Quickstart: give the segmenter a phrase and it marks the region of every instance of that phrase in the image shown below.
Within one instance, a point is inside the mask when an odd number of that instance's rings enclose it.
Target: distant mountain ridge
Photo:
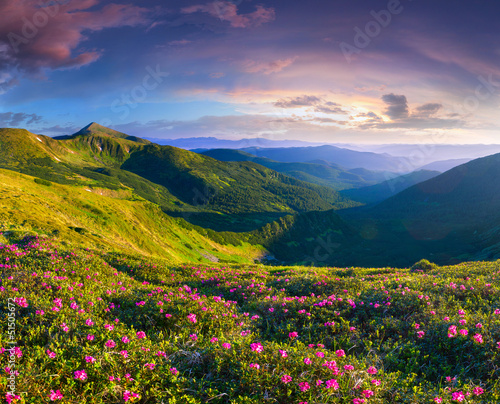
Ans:
[[[464,158],[460,159],[454,159],[438,161],[433,162],[420,167],[421,170],[426,170],[437,171],[442,172],[442,173],[460,165],[464,164],[472,160],[472,158]]]
[[[435,177],[441,173],[439,171],[419,170],[408,174],[390,178],[383,182],[366,187],[343,190],[340,193],[350,199],[367,204],[372,204],[377,203],[389,198],[414,185],[425,181]]]
[[[263,157],[282,162],[309,162],[318,160],[322,160],[336,164],[347,169],[360,168],[377,171],[390,171],[400,173],[412,171],[408,166],[405,159],[391,156],[387,154],[380,154],[369,152],[361,152],[328,145],[321,146],[300,147],[280,148],[263,148],[253,147],[240,149],[258,157]]]
[[[191,150],[196,152],[211,149],[219,148],[230,149],[239,149],[247,147],[289,147],[321,145],[323,143],[294,140],[274,140],[263,138],[246,138],[238,140],[232,140],[220,139],[213,137],[204,137],[188,138],[170,139],[145,137],[145,139],[160,145],[168,145],[180,148]]]
[[[318,160],[304,163],[298,162],[282,162],[276,161],[263,157],[258,157],[242,150],[226,149],[214,149],[206,151],[200,153],[222,161],[250,161],[285,174],[298,179],[316,184],[330,187],[336,190],[361,187],[378,183],[383,181],[389,177],[393,177],[394,173],[389,172],[371,171],[360,169],[345,170],[336,164],[322,160]]]

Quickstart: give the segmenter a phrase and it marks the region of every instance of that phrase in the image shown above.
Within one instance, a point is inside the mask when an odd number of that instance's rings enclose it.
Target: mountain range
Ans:
[[[394,173],[387,171],[371,171],[361,168],[345,169],[334,163],[326,161],[316,160],[309,162],[282,162],[263,157],[258,157],[243,150],[225,149],[213,149],[199,153],[216,159],[222,161],[250,161],[298,179],[313,183],[330,187],[336,190],[357,187],[362,187],[378,183],[395,176]]]
[[[167,145],[190,150],[194,149],[199,150],[207,150],[216,148],[237,149],[248,147],[289,147],[312,146],[322,145],[322,143],[309,142],[294,140],[274,140],[263,138],[246,138],[238,140],[232,140],[220,139],[213,137],[199,137],[189,138],[169,139],[145,137],[145,139],[160,145]]]
[[[92,123],[73,135],[55,138],[34,134],[22,129],[0,129],[0,174],[2,190],[0,224],[5,232],[34,231],[109,249],[138,252],[163,257],[173,262],[204,261],[251,262],[256,259],[273,258],[282,263],[326,265],[408,265],[423,257],[439,263],[450,263],[473,259],[495,259],[500,257],[500,154],[472,160],[441,174],[435,171],[419,170],[397,176],[402,160],[389,155],[354,151],[332,146],[202,151],[198,153],[170,146],[163,146]]]

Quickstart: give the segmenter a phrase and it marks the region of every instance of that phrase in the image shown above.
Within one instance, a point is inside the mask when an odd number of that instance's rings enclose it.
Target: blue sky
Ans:
[[[109,1],[91,0],[4,0],[0,5],[0,127],[23,127],[35,132],[50,135],[70,134],[93,121],[133,135],[162,138],[210,136],[227,139],[258,137],[273,139],[295,139],[335,143],[498,143],[500,87],[500,32],[497,21],[500,3],[488,1],[451,1],[431,2],[420,0],[359,1],[333,0],[324,1],[184,0]]]

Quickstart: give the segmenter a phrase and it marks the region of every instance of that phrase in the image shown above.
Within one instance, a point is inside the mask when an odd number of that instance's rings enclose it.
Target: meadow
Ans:
[[[268,267],[261,265],[199,266],[171,266],[166,261],[68,246],[48,238],[28,237],[16,242],[7,239],[0,249],[2,338],[0,363],[2,396],[11,403],[317,403],[492,403],[500,401],[500,262],[466,263],[451,267],[436,267],[421,265],[422,269],[394,269]]]

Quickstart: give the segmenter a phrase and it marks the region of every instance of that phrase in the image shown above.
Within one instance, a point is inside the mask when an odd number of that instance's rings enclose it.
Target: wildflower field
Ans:
[[[53,240],[33,237],[0,247],[2,339],[0,360],[2,401],[16,403],[316,403],[500,403],[500,262],[477,262],[425,270],[393,269],[274,267],[258,265],[208,266],[171,266],[159,260],[64,246]]]

